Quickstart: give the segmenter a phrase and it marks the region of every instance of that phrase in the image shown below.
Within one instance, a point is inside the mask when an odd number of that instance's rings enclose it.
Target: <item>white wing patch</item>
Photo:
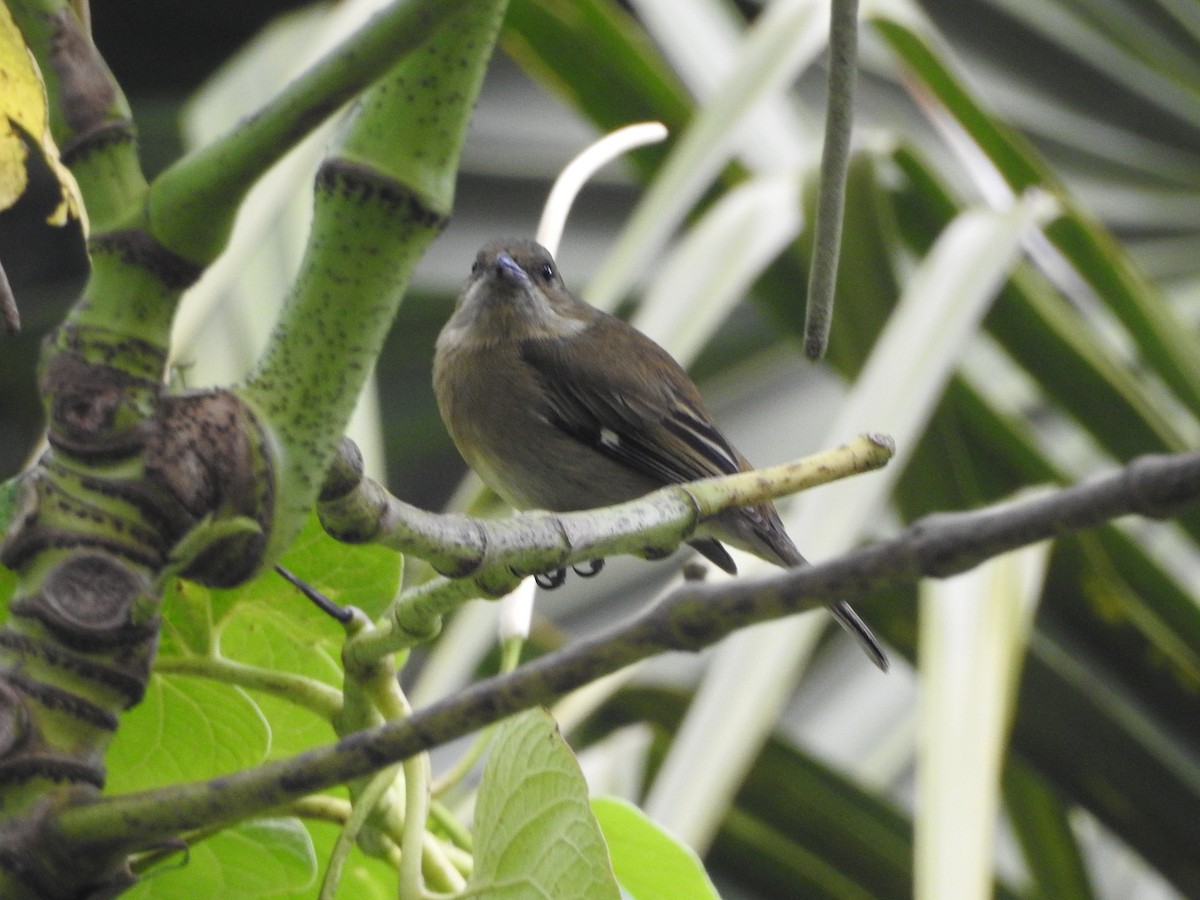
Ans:
[[[620,448],[620,440],[617,433],[608,428],[601,428],[599,436],[600,445],[615,449]]]

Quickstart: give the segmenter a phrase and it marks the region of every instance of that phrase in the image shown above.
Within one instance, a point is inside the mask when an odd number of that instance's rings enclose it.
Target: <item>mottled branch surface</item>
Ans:
[[[612,630],[541,658],[509,674],[482,681],[409,717],[348,736],[335,745],[214,781],[107,799],[64,812],[60,825],[65,835],[85,844],[111,839],[113,820],[123,822],[122,840],[135,842],[223,821],[223,810],[267,810],[311,792],[339,784],[464,735],[528,707],[548,704],[603,675],[663,651],[697,651],[748,625],[806,611],[836,600],[853,600],[881,587],[956,574],[1015,548],[1092,527],[1129,514],[1165,519],[1200,503],[1200,453],[1140,457],[1123,468],[1083,484],[971,512],[940,514],[921,519],[895,538],[851,552],[828,562],[764,577],[719,583],[685,582],[647,612]]]

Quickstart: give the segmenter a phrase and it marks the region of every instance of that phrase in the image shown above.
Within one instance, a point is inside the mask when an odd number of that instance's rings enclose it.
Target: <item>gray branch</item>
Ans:
[[[764,577],[716,583],[686,582],[645,613],[598,636],[578,642],[509,673],[482,681],[409,717],[347,736],[336,744],[218,779],[100,800],[62,811],[58,834],[75,846],[93,844],[143,846],[192,829],[228,823],[279,807],[309,793],[340,784],[472,732],[528,707],[548,704],[605,674],[664,651],[697,651],[748,625],[806,611],[833,601],[857,599],[878,588],[959,573],[1009,550],[1098,525],[1127,514],[1167,519],[1200,502],[1200,453],[1146,456],[1086,483],[971,512],[940,514],[924,517],[893,539],[847,553],[833,561]]]

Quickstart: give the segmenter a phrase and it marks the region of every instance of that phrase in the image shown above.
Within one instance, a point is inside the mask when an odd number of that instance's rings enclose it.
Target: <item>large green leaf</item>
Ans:
[[[168,860],[145,876],[143,881],[123,896],[149,900],[187,900],[198,897],[277,898],[312,898],[317,866],[312,841],[299,820],[278,818],[253,820],[233,826],[208,839],[189,848],[182,861]]]
[[[501,47],[527,71],[606,131],[634,122],[653,119],[663,122],[673,134],[679,130],[690,117],[692,104],[685,88],[659,55],[647,35],[625,10],[607,0],[514,0],[510,4],[501,36]],[[644,173],[654,169],[665,153],[664,148],[651,146],[635,152],[631,161]]]
[[[1014,194],[1035,186],[1056,190],[1067,205],[1068,213],[1046,231],[1048,239],[1096,294],[1124,324],[1142,353],[1154,361],[1160,376],[1194,409],[1200,409],[1200,358],[1195,337],[1164,300],[1160,291],[1151,283],[1116,242],[1084,209],[1072,202],[1059,185],[1059,180],[1019,134],[989,115],[944,57],[933,50],[933,38],[920,21],[908,16],[891,16],[886,10],[870,19],[872,24],[894,50],[912,76],[978,148]]]
[[[558,732],[556,723],[544,710],[536,709],[514,716],[496,729],[475,808],[475,867],[469,883],[468,895],[492,898],[542,898],[564,900],[575,898],[616,898],[620,895],[599,826],[589,808],[586,786],[577,762]]]
[[[592,810],[604,834],[616,877],[624,893],[635,900],[707,900],[718,900],[718,896],[701,862],[694,852],[658,826],[637,807],[626,801],[611,797],[597,797],[592,800]]]
[[[1103,667],[1045,638],[1036,637],[1021,688],[1013,738],[1014,745],[1064,796],[1084,804],[1187,896],[1200,895],[1200,862],[1195,855],[1195,823],[1200,820],[1200,754],[1194,738],[1197,704],[1193,695],[1189,734],[1167,724],[1121,684],[1126,672],[1118,671],[1108,678]]]
[[[888,803],[811,756],[773,736],[764,745],[737,794],[732,811],[718,833],[706,860],[713,874],[736,879],[767,896],[811,896],[897,898],[911,897],[912,878],[912,827],[907,818]],[[589,741],[631,722],[651,722],[662,744],[677,731],[688,698],[681,694],[653,688],[626,688],[596,716],[579,737]]]
[[[1004,797],[1010,820],[1020,844],[1027,864],[1042,896],[1065,900],[1090,900],[1094,896],[1079,846],[1068,819],[1067,808],[1058,795],[1020,757],[1010,756],[1004,773],[1003,784]]]
[[[1115,355],[1112,341],[1029,266],[1017,271],[985,322],[985,327],[1040,386],[1084,427],[1088,429],[1099,444],[1118,459],[1142,453],[1184,449],[1187,440],[1163,412],[1161,401],[1127,364]],[[924,252],[959,208],[947,187],[925,160],[905,147],[898,148],[892,158],[906,177],[893,194],[905,241],[916,254]]]
[[[255,703],[241,689],[196,678],[153,675],[143,701],[122,718],[122,722],[106,757],[108,767],[107,788],[110,792],[125,792],[219,776],[263,762],[270,744],[270,730]]]

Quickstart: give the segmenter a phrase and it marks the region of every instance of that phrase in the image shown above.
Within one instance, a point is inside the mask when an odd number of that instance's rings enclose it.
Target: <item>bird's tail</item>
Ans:
[[[846,602],[840,601],[829,606],[830,611],[835,618],[857,641],[868,656],[880,670],[886,672],[889,667],[889,661],[882,647],[869,628]]]
[[[742,510],[734,510],[723,513],[715,520],[719,530],[713,528],[710,521],[709,530],[718,538],[786,568],[808,565],[807,561],[785,532],[777,511],[770,503]],[[845,601],[830,604],[829,609],[837,621],[854,637],[874,664],[885,673],[888,669],[889,661],[882,647],[869,628]],[[716,564],[729,572],[736,571],[732,560],[717,540],[707,539],[690,543]]]

